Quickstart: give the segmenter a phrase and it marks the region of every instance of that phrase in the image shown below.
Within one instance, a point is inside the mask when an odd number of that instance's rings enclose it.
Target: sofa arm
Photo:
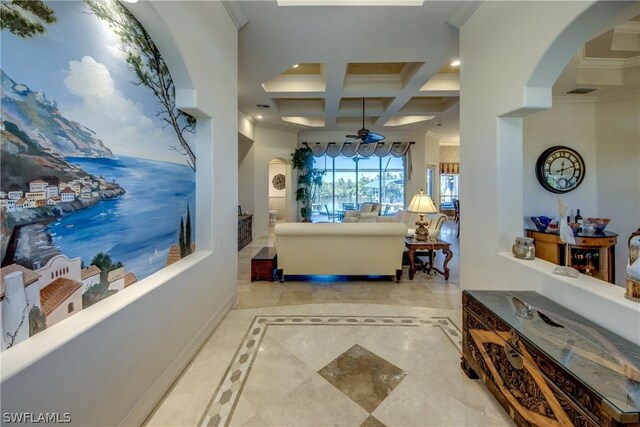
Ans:
[[[366,218],[374,218],[378,216],[379,216],[377,212],[368,212],[366,213],[359,213],[359,216],[361,219]]]
[[[391,223],[395,222],[395,217],[393,216],[378,216],[377,218],[377,222],[386,222]]]

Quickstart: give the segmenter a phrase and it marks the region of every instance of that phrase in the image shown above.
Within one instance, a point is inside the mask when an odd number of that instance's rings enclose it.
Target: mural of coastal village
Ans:
[[[2,323],[1,351],[5,350],[122,290],[195,251],[195,119],[175,108],[175,87],[166,63],[140,23],[117,0],[55,1],[2,1],[0,134],[1,142],[0,174],[1,260],[0,316]]]

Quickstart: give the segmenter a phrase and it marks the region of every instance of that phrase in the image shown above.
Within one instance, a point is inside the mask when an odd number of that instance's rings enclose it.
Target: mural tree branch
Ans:
[[[53,24],[57,21],[54,11],[41,0],[13,0],[7,2],[3,1],[0,7],[0,29],[7,29],[13,34],[23,38],[33,37],[46,31],[44,24]]]
[[[169,148],[187,157],[187,163],[195,172],[196,168],[196,159],[195,154],[184,137],[184,132],[195,132],[195,119],[175,108],[175,86],[167,65],[147,32],[129,11],[116,1],[85,0],[86,4],[98,18],[107,22],[110,27],[119,37],[123,45],[127,63],[132,71],[136,74],[137,81],[132,82],[136,85],[141,85],[151,90],[158,100],[159,108],[156,114],[165,124],[173,129],[180,145]]]

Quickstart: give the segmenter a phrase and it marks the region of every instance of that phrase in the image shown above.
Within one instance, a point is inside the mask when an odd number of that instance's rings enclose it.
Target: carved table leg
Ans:
[[[468,363],[464,357],[463,355],[461,358],[461,367],[463,371],[469,379],[478,379],[479,377],[475,371]]]
[[[446,248],[447,249],[442,249],[443,255],[444,253],[446,257],[443,264],[444,276],[445,280],[448,280],[449,276],[449,271],[448,264],[450,260],[451,260],[453,255],[450,249]]]

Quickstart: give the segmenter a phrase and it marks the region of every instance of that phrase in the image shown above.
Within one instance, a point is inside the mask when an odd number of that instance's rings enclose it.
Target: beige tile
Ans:
[[[308,426],[358,426],[370,415],[363,409],[330,384],[316,374],[306,380],[297,387],[288,393],[280,405],[268,407],[259,414],[266,422],[265,426],[289,426],[293,427]]]
[[[277,342],[266,335],[262,342],[258,355],[245,384],[242,394],[257,412],[261,412],[263,408],[281,404],[285,395],[307,378],[315,374],[314,370],[299,359]]]
[[[310,326],[298,326],[299,332],[285,340],[282,345],[316,371],[323,367],[339,356],[369,334],[373,332],[376,328],[367,326],[331,326],[327,325],[319,326]]]

